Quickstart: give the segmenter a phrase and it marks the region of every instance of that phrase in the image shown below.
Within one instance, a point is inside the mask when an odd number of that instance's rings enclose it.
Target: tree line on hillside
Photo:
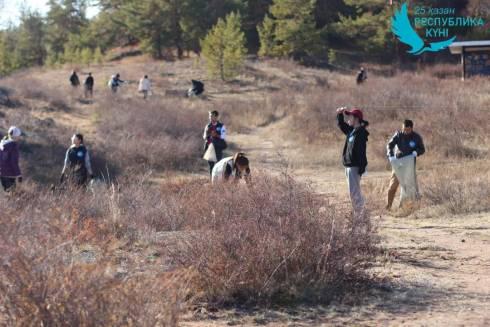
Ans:
[[[390,18],[399,1],[392,6],[386,0],[149,0],[145,1],[123,0],[98,0],[99,13],[89,20],[86,13],[90,0],[49,0],[47,4],[49,9],[46,15],[27,9],[22,10],[19,24],[0,31],[0,74],[4,75],[16,69],[33,66],[72,63],[89,64],[103,62],[105,53],[110,49],[136,44],[141,50],[157,59],[173,56],[180,59],[192,52],[197,54],[213,52],[215,58],[240,58],[247,53],[270,57],[285,57],[303,61],[320,60],[334,62],[340,53],[361,53],[364,59],[393,60],[395,52],[395,40],[390,30]],[[486,16],[489,11],[481,1],[420,0],[417,4],[435,7],[456,7],[457,14]],[[225,78],[227,68],[218,62],[214,65],[223,69],[217,74]],[[235,43],[225,51],[223,41]],[[227,15],[231,21],[226,29]],[[223,33],[227,30],[228,39]]]

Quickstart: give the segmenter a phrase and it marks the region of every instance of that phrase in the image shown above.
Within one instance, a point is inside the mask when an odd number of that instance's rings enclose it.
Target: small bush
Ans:
[[[444,174],[437,172],[432,173],[425,179],[423,187],[423,196],[430,205],[442,206],[447,211],[452,214],[459,214],[479,212],[490,210],[490,189],[488,185],[490,181],[490,175],[486,169],[480,168],[459,168],[445,169]]]

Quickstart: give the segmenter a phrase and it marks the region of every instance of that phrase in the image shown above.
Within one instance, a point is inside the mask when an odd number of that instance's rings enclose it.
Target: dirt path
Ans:
[[[405,218],[397,218],[387,215],[375,217],[387,256],[379,259],[371,272],[387,282],[376,287],[363,299],[353,299],[355,305],[343,304],[334,304],[327,307],[307,307],[294,309],[274,310],[261,309],[251,312],[234,311],[203,314],[200,322],[195,322],[195,317],[182,324],[184,326],[268,325],[273,326],[316,326],[347,325],[388,326],[490,326],[490,222],[490,214],[482,214],[455,217],[419,218],[415,215]],[[287,167],[288,157],[295,155],[289,144],[268,137],[271,127],[257,129],[248,134],[230,135],[229,140],[235,147],[247,153],[253,164],[273,173],[279,173]],[[338,196],[345,193],[346,187],[341,167],[328,169],[323,167],[310,167],[289,171],[299,179],[309,181],[318,192],[327,196]],[[387,178],[389,172],[371,172],[366,179]]]

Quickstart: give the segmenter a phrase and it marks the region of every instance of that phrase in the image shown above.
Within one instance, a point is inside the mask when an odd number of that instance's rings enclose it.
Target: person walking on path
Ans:
[[[17,127],[13,126],[8,129],[8,134],[0,143],[0,178],[3,189],[7,192],[15,190],[16,182],[22,183],[22,176],[19,164],[19,152],[18,141],[22,134],[21,130]]]
[[[210,150],[214,149],[215,155],[213,159],[208,159],[209,168],[209,172],[211,175],[215,163],[220,161],[223,157],[223,151],[227,148],[226,139],[226,128],[224,124],[219,121],[219,114],[216,110],[209,113],[209,123],[205,127],[204,131],[203,138],[205,142],[204,147],[204,151],[207,152]],[[212,146],[212,149],[209,148]]]
[[[387,145],[387,155],[391,163],[396,159],[404,158],[410,156],[417,158],[425,153],[425,146],[422,137],[417,133],[413,131],[414,123],[410,120],[404,120],[401,131],[397,131],[389,141]],[[393,169],[388,190],[386,210],[391,210],[394,199],[400,182],[394,170]],[[416,172],[414,171],[414,184],[416,200],[420,198],[416,176]],[[400,203],[401,207],[404,203]],[[414,163],[414,168],[415,170],[415,161]]]
[[[342,155],[350,196],[355,215],[359,215],[363,214],[364,210],[365,201],[361,191],[361,177],[365,172],[368,164],[367,160],[366,151],[369,133],[365,128],[370,124],[363,119],[363,112],[359,109],[338,108],[337,111],[337,122],[340,129],[346,137]],[[344,115],[349,119],[345,123]]]
[[[80,81],[78,76],[75,70],[73,70],[69,80],[72,87],[76,88],[80,85]]]
[[[87,77],[84,83],[85,91],[85,98],[93,98],[94,79],[91,72],[89,72]]]
[[[143,98],[146,99],[147,99],[148,95],[151,90],[151,83],[147,75],[144,76],[144,77],[140,79],[138,88],[138,92],[143,93]]]
[[[235,182],[239,181],[240,179],[244,179],[247,184],[250,180],[250,173],[249,160],[244,153],[236,153],[234,156],[228,157],[221,160],[215,164],[212,170],[212,184],[216,183],[231,180]]]
[[[93,179],[93,174],[90,156],[88,150],[84,144],[84,139],[82,134],[75,134],[72,138],[72,144],[66,153],[60,181],[62,183],[67,180],[74,185],[79,187],[86,186],[88,178]]]

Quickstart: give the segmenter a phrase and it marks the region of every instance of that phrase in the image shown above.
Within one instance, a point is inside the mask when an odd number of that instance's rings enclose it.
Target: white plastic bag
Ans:
[[[401,189],[400,196],[400,206],[402,206],[408,202],[415,201],[417,197],[417,184],[415,172],[415,158],[411,155],[399,159],[395,159],[390,161],[393,169],[400,184]]]
[[[217,162],[217,158],[215,148],[212,142],[208,147],[203,157],[204,160],[211,162]]]

